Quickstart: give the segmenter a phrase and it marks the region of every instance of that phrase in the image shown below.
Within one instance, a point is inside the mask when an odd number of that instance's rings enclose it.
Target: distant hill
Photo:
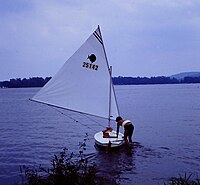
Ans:
[[[200,77],[200,72],[184,72],[176,74],[170,76],[171,79],[174,78],[178,80],[182,80],[186,77]]]

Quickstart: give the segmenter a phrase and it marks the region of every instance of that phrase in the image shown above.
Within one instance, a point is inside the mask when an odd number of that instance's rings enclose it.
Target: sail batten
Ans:
[[[119,113],[115,95],[113,85],[110,89],[110,81],[111,77],[108,66],[108,63],[102,38],[99,27],[95,31],[86,41],[66,62],[63,66],[49,82],[32,98],[32,100],[49,105],[77,112],[95,116],[109,119],[109,118],[113,119],[120,114]],[[111,96],[110,111],[109,108],[109,96]]]

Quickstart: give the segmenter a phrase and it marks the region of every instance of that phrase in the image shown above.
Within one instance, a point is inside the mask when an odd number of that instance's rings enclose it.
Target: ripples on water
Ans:
[[[0,89],[0,184],[12,184],[17,181],[20,165],[25,165],[38,167],[39,163],[48,166],[53,154],[58,153],[66,146],[70,151],[78,152],[79,148],[78,144],[82,141],[87,132],[89,136],[86,153],[93,156],[91,160],[97,164],[98,169],[98,173],[104,176],[109,180],[114,178],[117,183],[124,184],[161,184],[169,178],[187,172],[196,175],[200,172],[200,101],[200,84],[194,84],[190,85],[174,85],[118,86],[115,87],[121,114],[124,118],[131,119],[134,123],[135,127],[134,138],[135,141],[133,146],[128,148],[124,146],[119,150],[108,153],[95,149],[93,135],[100,130],[102,130],[108,125],[105,121],[100,119],[87,117],[82,115],[64,111],[63,114],[53,108],[27,100],[31,97],[39,90],[38,88],[22,89]],[[112,126],[115,128],[115,122]],[[75,118],[78,122],[74,121]]]

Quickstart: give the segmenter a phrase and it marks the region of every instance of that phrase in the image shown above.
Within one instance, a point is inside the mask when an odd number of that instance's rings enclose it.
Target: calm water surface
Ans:
[[[114,177],[117,182],[123,185],[128,184],[146,185],[163,184],[169,177],[183,175],[185,172],[193,174],[194,178],[200,175],[200,89],[200,84],[185,84],[183,85],[156,85],[134,86],[115,86],[119,106],[122,117],[132,120],[135,126],[134,139],[134,146],[130,148],[122,147],[119,151],[108,153],[97,150],[94,146],[94,142],[93,135],[100,130],[102,130],[108,125],[104,120],[73,113],[66,111],[61,114],[58,110],[51,107],[32,102],[28,100],[31,97],[39,90],[38,88],[16,89],[0,89],[0,185],[12,184],[18,181],[19,165],[25,165],[37,167],[39,164],[48,165],[50,160],[54,154],[58,153],[65,147],[76,153],[79,151],[79,142],[83,141],[86,132],[89,136],[86,153],[94,155],[92,159],[97,164],[98,172],[108,178]],[[114,121],[111,125],[116,128]]]

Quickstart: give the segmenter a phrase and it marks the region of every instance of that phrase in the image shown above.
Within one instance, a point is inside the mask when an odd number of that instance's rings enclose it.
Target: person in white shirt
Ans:
[[[129,145],[129,143],[132,143],[132,137],[134,129],[134,127],[131,121],[129,120],[123,120],[122,117],[118,116],[116,119],[117,125],[117,136],[118,138],[119,130],[120,126],[124,127],[124,136],[125,144]]]

